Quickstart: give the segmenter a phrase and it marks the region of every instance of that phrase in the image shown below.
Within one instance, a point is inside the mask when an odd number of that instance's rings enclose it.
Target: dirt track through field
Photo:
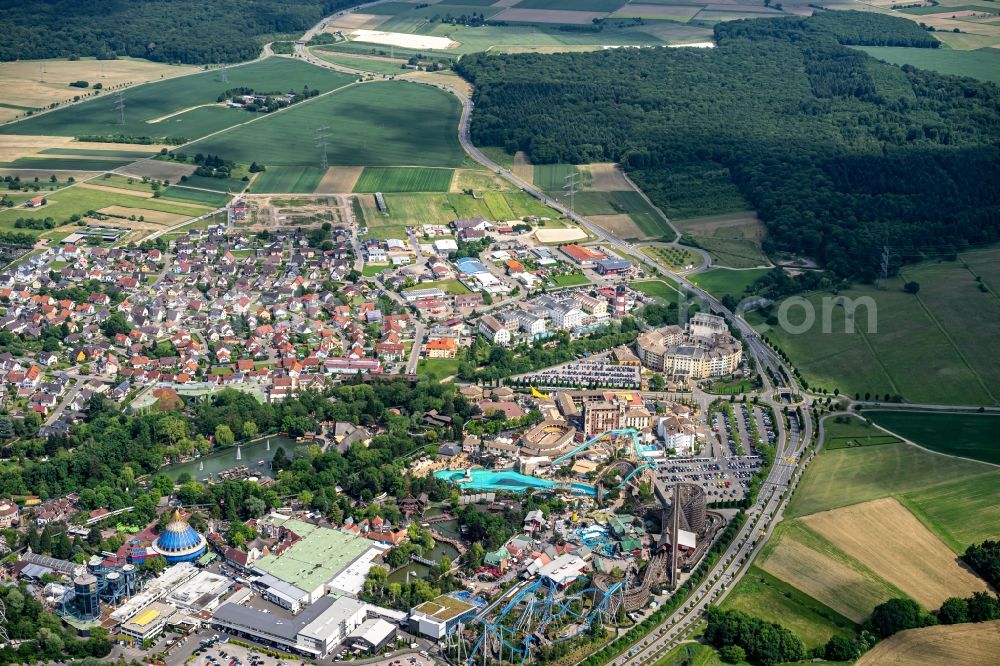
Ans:
[[[944,664],[960,664],[964,666],[984,666],[996,664],[1000,648],[1000,620],[990,622],[937,626],[903,631],[879,643],[857,661],[855,666],[938,666]]]
[[[803,517],[804,523],[928,609],[936,609],[946,599],[953,596],[966,597],[977,591],[987,591],[987,585],[981,579],[959,564],[957,556],[936,536],[895,499],[886,498]]]

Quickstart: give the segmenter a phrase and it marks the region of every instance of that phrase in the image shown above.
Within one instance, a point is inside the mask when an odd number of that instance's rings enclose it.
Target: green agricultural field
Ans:
[[[370,226],[383,225],[413,226],[423,224],[446,224],[456,219],[482,216],[488,219],[495,219],[485,199],[478,199],[466,194],[454,193],[444,194],[422,193],[391,193],[384,196],[389,209],[389,215],[384,215],[378,212],[372,201],[362,199],[361,204],[363,212]],[[534,216],[556,218],[559,214],[523,192],[503,192],[501,196],[516,218],[527,216]]]
[[[135,161],[112,158],[106,159],[93,159],[68,157],[64,158],[48,157],[23,157],[10,162],[0,163],[0,167],[23,169],[62,171],[66,170],[87,171],[109,171],[125,165]]]
[[[491,218],[504,221],[514,219],[516,215],[512,207],[503,193],[495,192],[487,192],[483,194],[483,199],[491,214]]]
[[[1000,465],[1000,441],[997,436],[1000,431],[1000,416],[995,414],[922,412],[882,410],[865,410],[864,415],[876,423],[923,447],[943,453]]]
[[[357,41],[343,41],[333,44],[317,46],[310,49],[313,54],[319,57],[332,54],[343,53],[359,56],[370,56],[387,57],[408,60],[412,57],[417,57],[422,60],[449,63],[455,60],[460,54],[444,51],[422,50],[397,47]]]
[[[791,630],[803,640],[807,649],[824,645],[834,635],[851,636],[854,630],[855,624],[840,614],[790,585],[755,566],[751,566],[721,606],[725,609],[738,610],[766,621],[778,623]]]
[[[405,73],[407,70],[403,68],[407,60],[384,60],[372,57],[334,52],[321,49],[311,49],[314,55],[327,62],[363,72],[390,75]]]
[[[155,153],[152,151],[147,152],[130,150],[113,150],[103,149],[97,150],[74,148],[50,148],[39,151],[38,155],[61,155],[84,156],[122,158],[126,158],[132,161],[153,156]]]
[[[241,163],[262,162],[268,166],[319,166],[322,154],[316,143],[316,130],[325,125],[330,126],[327,158],[330,165],[353,166],[429,166],[452,167],[461,165],[464,155],[456,137],[460,105],[451,94],[426,85],[397,81],[360,84],[332,94],[304,102],[250,125],[238,127],[193,144],[187,151],[218,154]]]
[[[651,281],[632,282],[629,286],[642,292],[648,295],[666,302],[674,302],[678,300],[679,296],[679,292],[671,285],[661,280],[649,280]]]
[[[738,301],[746,296],[746,289],[755,281],[767,273],[771,269],[754,269],[736,270],[725,268],[718,268],[690,276],[690,281],[701,287],[717,298],[722,298],[728,294]]]
[[[830,293],[816,293],[804,295],[816,319],[805,332],[794,332],[782,326],[763,327],[763,313],[750,312],[748,318],[764,335],[784,349],[811,387],[838,388],[843,394],[878,397],[901,395],[907,402],[969,405],[997,403],[1000,392],[1000,370],[995,364],[975,362],[1000,352],[1000,301],[990,291],[980,291],[973,275],[958,262],[944,264],[903,270],[907,279],[919,281],[922,290],[916,296],[902,292],[903,278],[889,279],[884,290],[858,285],[840,294],[859,306],[853,310],[853,326],[845,332],[845,310]],[[798,305],[788,309],[788,322],[796,326],[805,324],[806,308]],[[969,312],[977,312],[977,327],[963,326]],[[829,314],[823,316],[825,298]],[[828,324],[824,333],[824,319]]]
[[[365,167],[353,190],[356,193],[371,193],[375,192],[396,193],[423,192],[447,192],[455,170],[449,169],[405,167]]]
[[[574,0],[570,1],[564,0],[522,0],[516,4],[517,8],[528,9],[569,10],[595,12],[612,12],[618,9],[624,4],[623,0]]]
[[[162,198],[172,200],[188,202],[214,207],[220,207],[225,205],[230,199],[230,195],[222,193],[187,188],[182,186],[172,186],[163,191]]]
[[[46,195],[50,203],[39,209],[10,209],[0,212],[0,228],[14,231],[14,223],[17,218],[41,218],[52,217],[57,224],[65,222],[74,214],[81,215],[91,210],[97,210],[114,205],[173,213],[195,217],[207,212],[208,208],[169,201],[162,198],[147,198],[119,193],[76,187],[71,187]],[[32,232],[24,229],[19,231]]]
[[[991,48],[963,51],[942,48],[928,49],[897,47],[855,47],[877,59],[897,65],[907,65],[944,74],[972,77],[984,81],[1000,84],[1000,49]]]
[[[962,553],[970,545],[988,539],[996,539],[1000,531],[1000,472],[996,471],[967,479],[944,483],[901,495],[896,498],[943,540],[955,553]]]
[[[226,193],[238,193],[243,191],[249,183],[248,182],[236,177],[237,173],[233,173],[234,177],[226,178],[221,178],[192,175],[187,176],[174,183],[190,187],[205,189]]]
[[[464,295],[472,292],[456,279],[444,280],[423,282],[404,291],[411,291],[415,290],[437,288],[442,289],[447,295]]]
[[[568,274],[555,275],[550,278],[553,283],[559,287],[572,287],[585,285],[591,282],[581,273],[572,273]]]
[[[432,381],[439,382],[448,377],[454,376],[458,371],[459,359],[420,359],[418,363],[417,373],[421,376],[429,377]]]
[[[317,166],[268,166],[266,171],[258,175],[251,188],[254,193],[312,193],[319,184],[325,174],[325,170]]]
[[[827,416],[824,421],[824,434],[823,447],[829,450],[898,443],[902,440],[888,434],[854,415]]]
[[[613,205],[621,212],[627,213],[629,216],[644,233],[651,238],[661,238],[671,241],[677,236],[674,231],[660,213],[647,202],[639,192],[633,191],[616,191],[611,193],[613,197]]]
[[[576,165],[570,164],[539,164],[534,166],[533,173],[533,184],[543,191],[553,193],[562,193],[567,182],[567,178],[572,175],[577,174],[577,191],[582,190],[589,184],[586,180],[590,172],[580,171]]]
[[[144,182],[139,178],[123,176],[116,174],[107,173],[97,177],[93,178],[86,182],[91,184],[131,190],[143,192],[152,192],[151,182]]]
[[[875,499],[915,492],[939,484],[966,480],[994,471],[994,467],[981,463],[936,455],[904,443],[822,451],[814,460],[805,474],[786,511],[786,517],[801,516]]]
[[[300,89],[305,86],[325,92],[342,86],[353,80],[351,76],[286,58],[269,58],[262,61],[227,68],[228,81],[223,82],[218,70],[149,83],[129,89],[122,94],[126,104],[125,125],[120,124],[120,117],[114,106],[117,95],[108,93],[86,102],[32,117],[21,122],[0,126],[0,134],[27,134],[69,136],[92,135],[118,135],[183,138],[193,139],[263,115],[219,107],[195,109],[169,118],[165,116],[203,105],[215,105],[220,94],[230,88],[249,87],[259,91],[286,91],[290,88]]]

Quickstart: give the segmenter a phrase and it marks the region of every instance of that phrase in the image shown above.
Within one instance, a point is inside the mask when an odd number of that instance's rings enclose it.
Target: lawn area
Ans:
[[[458,372],[459,360],[455,359],[421,359],[418,363],[417,372],[418,375],[430,377],[432,381],[440,381],[446,378],[454,375]]]
[[[855,303],[852,328],[844,307],[829,293],[804,294],[816,316],[813,325],[801,333],[779,326],[763,327],[765,313],[748,312],[748,318],[764,335],[784,349],[811,387],[837,388],[846,395],[901,395],[907,402],[972,405],[997,403],[1000,392],[1000,366],[975,360],[995,357],[1000,351],[1000,302],[993,292],[980,290],[973,274],[958,262],[904,269],[904,278],[890,278],[883,290],[861,284],[839,294]],[[796,306],[789,311],[789,324],[802,325],[805,308]],[[902,291],[904,279],[919,281],[922,290],[915,296]],[[969,325],[969,313],[976,313],[976,326]],[[995,249],[982,259],[1000,256]],[[824,298],[829,314],[824,316]]]
[[[163,191],[162,198],[167,199],[195,203],[215,207],[223,206],[229,201],[230,195],[223,193],[187,188],[179,186],[172,186]]]
[[[429,86],[397,81],[386,81],[357,85],[332,94],[304,102],[252,124],[235,128],[189,146],[187,151],[220,154],[241,163],[262,162],[268,166],[319,166],[321,153],[316,140],[317,129],[328,124],[330,128],[327,156],[329,165],[417,166],[455,167],[462,164],[464,154],[458,142],[457,133],[460,105],[453,95]]]
[[[254,193],[312,193],[319,184],[325,174],[325,170],[317,166],[274,166],[268,165],[266,171],[258,175],[251,188]]]
[[[121,135],[185,138],[192,139],[255,118],[252,113],[218,107],[200,109],[155,122],[150,122],[167,115],[204,104],[216,104],[219,94],[228,89],[242,87],[265,91],[299,89],[305,86],[324,92],[342,86],[354,79],[350,76],[287,58],[269,58],[264,60],[227,68],[228,81],[223,82],[217,70],[150,83],[132,88],[122,93],[126,104],[125,124],[121,126],[115,106],[116,94],[103,94],[90,101],[44,114],[13,124],[0,127],[0,134],[23,134],[69,136],[92,135]]]
[[[437,288],[442,289],[447,295],[462,295],[472,293],[456,279],[450,279],[448,280],[443,280],[422,282],[415,286],[403,291],[411,291],[415,290]]]
[[[962,51],[944,48],[928,49],[897,47],[852,47],[863,51],[874,58],[897,65],[907,65],[944,74],[970,77],[989,82],[1000,84],[1000,50],[992,48]],[[935,6],[935,12],[943,9]]]
[[[767,273],[770,269],[763,268],[757,269],[736,270],[725,268],[717,268],[690,276],[691,282],[701,287],[717,298],[722,298],[727,295],[731,295],[738,301],[747,296],[746,289],[755,281]]]
[[[380,264],[382,265],[374,264],[367,264],[363,266],[362,275],[366,277],[371,277],[376,276],[384,271],[389,269],[390,265]]]
[[[901,442],[898,438],[888,434],[854,415],[828,416],[824,421],[824,436],[823,447],[830,450],[887,444],[893,444]]]
[[[83,214],[91,210],[98,210],[115,205],[131,208],[146,209],[196,217],[210,209],[203,206],[190,205],[158,198],[148,198],[120,193],[77,187],[70,187],[47,195],[49,203],[42,208],[29,210],[21,209],[7,210],[0,212],[0,228],[14,230],[14,220],[23,217],[31,217],[40,218],[51,217],[58,223],[66,222],[73,214]],[[19,231],[31,232],[24,229]]]
[[[554,275],[550,279],[559,287],[572,287],[590,284],[590,282],[583,273],[573,273],[569,274]]]
[[[846,449],[824,450],[816,457],[806,472],[785,514],[789,517],[801,516],[879,498],[915,492],[938,484],[955,482],[994,472],[994,467],[981,463],[940,456],[903,443]]]
[[[368,226],[367,238],[379,240],[395,239],[406,240],[408,235],[406,226],[400,225],[381,225],[377,226]]]
[[[376,192],[395,193],[426,192],[448,192],[454,173],[454,169],[407,167],[365,167],[353,190],[356,193],[372,193]]]
[[[751,566],[722,605],[723,609],[738,610],[766,621],[778,623],[791,630],[803,640],[807,649],[823,645],[834,635],[851,636],[855,624],[830,608],[756,566]]]
[[[960,414],[882,410],[865,410],[864,415],[876,423],[925,448],[944,453],[1000,465],[1000,415],[969,413]]]
[[[629,286],[655,298],[668,302],[677,301],[679,293],[672,285],[660,280],[644,281],[631,283]]]

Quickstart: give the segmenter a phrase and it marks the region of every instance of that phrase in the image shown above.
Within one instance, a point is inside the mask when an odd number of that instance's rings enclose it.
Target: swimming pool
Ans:
[[[496,470],[474,469],[470,471],[468,479],[465,470],[446,470],[435,472],[435,477],[441,479],[458,484],[465,489],[481,491],[496,491],[501,490],[513,492],[523,492],[529,489],[552,489],[561,485],[557,482],[526,475],[508,470]],[[592,496],[596,496],[596,489],[588,484],[572,483],[569,489],[574,493]]]

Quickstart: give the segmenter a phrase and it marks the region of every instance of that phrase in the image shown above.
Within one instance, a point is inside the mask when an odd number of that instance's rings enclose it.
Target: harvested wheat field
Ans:
[[[784,526],[776,543],[761,560],[759,566],[772,575],[795,587],[853,621],[861,623],[868,617],[875,606],[901,594],[893,587],[866,568],[853,561],[796,520]]]
[[[153,198],[153,192],[151,191],[136,190],[88,183],[81,183],[77,186],[83,189],[87,189],[113,193],[123,194],[131,196],[135,196],[145,198]]]
[[[615,163],[595,163],[587,165],[582,165],[578,168],[584,173],[584,182],[589,181],[586,189],[590,191],[627,191],[633,189]]]
[[[100,209],[98,212],[110,215],[128,216],[135,215],[137,218],[141,216],[146,224],[171,225],[192,219],[190,215],[179,214],[140,208],[135,208],[115,205]],[[142,222],[134,222],[130,221],[125,225],[131,228],[142,228]]]
[[[517,151],[514,156],[512,172],[514,176],[528,183],[533,183],[533,166],[525,152],[521,151]]]
[[[944,664],[960,664],[964,666],[984,666],[996,664],[1000,648],[1000,621],[928,627],[903,631],[879,643],[856,662],[856,666],[938,666]]]
[[[363,166],[343,166],[339,167],[330,167],[324,175],[320,182],[315,189],[314,193],[323,194],[351,193],[364,168]]]
[[[52,103],[68,101],[77,96],[90,94],[94,90],[68,86],[71,82],[85,81],[89,84],[102,83],[106,89],[123,84],[134,84],[198,72],[199,67],[169,65],[143,60],[122,58],[114,60],[99,61],[95,59],[26,61],[0,63],[0,83],[4,88],[4,103],[41,109]]]
[[[802,517],[805,524],[928,609],[938,608],[945,599],[953,596],[966,597],[977,591],[987,591],[985,582],[960,565],[955,554],[894,498],[886,498]]]
[[[630,216],[626,214],[618,214],[616,215],[593,215],[587,216],[587,219],[613,234],[624,239],[645,239],[649,237],[644,233]]]
[[[389,14],[381,15],[377,15],[361,13],[345,13],[337,17],[327,25],[323,32],[334,34],[343,30],[352,30],[362,28],[374,28],[391,18]]]
[[[585,239],[587,238],[587,233],[576,227],[571,228],[559,229],[536,229],[534,233],[537,239],[543,243],[559,243]]]
[[[145,159],[120,167],[116,171],[121,174],[140,178],[146,176],[155,180],[168,180],[172,183],[179,183],[181,177],[191,175],[196,169],[195,165],[151,159]]]

